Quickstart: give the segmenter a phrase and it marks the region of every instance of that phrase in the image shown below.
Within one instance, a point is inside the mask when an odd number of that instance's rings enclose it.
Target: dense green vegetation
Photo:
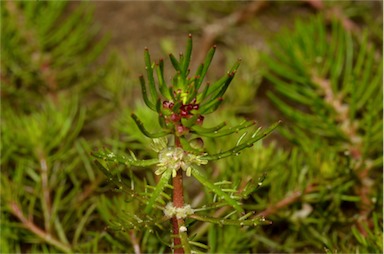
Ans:
[[[243,33],[250,39],[256,38],[262,25],[250,17],[228,25],[225,18],[252,4],[245,2],[225,2],[218,8],[215,2],[178,3],[170,1],[165,5],[184,21],[177,28],[183,39],[179,48],[187,48],[180,62],[174,58],[164,64],[165,82],[173,83],[170,75],[172,68],[180,69],[175,80],[186,80],[189,44],[188,33],[192,32],[194,38],[207,36],[203,29],[218,20],[224,30],[214,36],[222,63],[213,62],[202,87],[209,81],[217,89],[207,90],[206,106],[186,113],[197,115],[194,123],[177,121],[203,138],[204,146],[183,130],[177,134],[177,126],[159,123],[157,112],[165,113],[157,105],[156,89],[148,87],[147,98],[143,100],[137,71],[140,67],[131,68],[132,64],[156,69],[146,53],[141,60],[125,58],[112,50],[106,35],[99,33],[90,3],[69,4],[64,1],[32,2],[1,2],[1,236],[0,249],[2,253],[51,253],[64,252],[95,253],[163,253],[173,251],[172,240],[178,237],[170,233],[172,225],[162,211],[172,196],[172,171],[160,170],[156,167],[158,155],[151,134],[146,132],[168,128],[170,132],[155,134],[156,138],[171,133],[181,139],[180,146],[192,154],[208,154],[200,158],[201,167],[184,170],[193,177],[184,176],[184,199],[196,212],[184,217],[188,234],[180,235],[184,251],[219,253],[312,252],[347,253],[383,253],[383,151],[382,26],[372,14],[373,5],[353,2],[326,2],[314,12],[292,18],[285,28],[276,33],[265,35],[264,50],[233,39],[242,34],[233,28],[243,22],[250,24]],[[256,129],[243,129],[223,138],[193,126],[201,115],[210,113],[204,119],[202,127],[212,127],[224,122],[229,126],[252,127],[255,119]],[[154,37],[155,42],[168,53],[177,53],[172,39]],[[256,132],[256,136],[280,119],[284,123],[262,141],[251,136]],[[273,10],[281,10],[283,3],[277,2],[260,8],[274,18]],[[192,74],[204,58],[191,54]],[[240,146],[248,141],[254,143],[252,147],[232,153],[232,146]],[[159,92],[169,100],[176,100],[163,86]],[[193,96],[180,98],[193,107]],[[231,150],[221,159],[211,155]],[[290,3],[291,9],[302,8],[299,3]],[[236,63],[236,58],[243,58],[239,67]],[[227,76],[228,69],[237,74]],[[204,67],[197,76],[204,76]],[[187,89],[182,81],[179,88]]]

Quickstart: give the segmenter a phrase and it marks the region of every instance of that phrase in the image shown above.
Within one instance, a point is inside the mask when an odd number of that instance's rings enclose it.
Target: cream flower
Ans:
[[[169,202],[164,209],[164,215],[170,218],[174,216],[178,219],[186,218],[188,216],[194,214],[194,210],[192,209],[190,205],[186,205],[180,208],[174,207],[172,202]]]
[[[187,176],[191,176],[192,164],[199,165],[207,164],[209,161],[201,159],[201,156],[192,154],[185,152],[182,148],[176,147],[167,147],[159,152],[159,163],[157,164],[158,168],[155,172],[156,175],[159,175],[163,173],[167,170],[172,170],[172,176],[175,177],[177,172],[180,168],[185,171]]]

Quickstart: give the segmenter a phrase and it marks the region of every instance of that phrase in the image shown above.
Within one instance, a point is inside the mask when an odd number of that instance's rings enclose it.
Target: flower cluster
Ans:
[[[190,205],[186,205],[183,207],[178,208],[178,207],[173,206],[173,203],[172,202],[168,203],[164,209],[164,213],[167,217],[171,218],[176,215],[177,219],[185,218],[189,215],[190,215],[194,214],[194,210],[192,209]]]
[[[189,126],[195,125],[202,125],[203,123],[204,117],[198,113],[199,108],[199,104],[196,103],[196,99],[192,99],[191,103],[186,104],[180,103],[175,103],[167,100],[163,101],[162,106],[162,111],[161,115],[164,119],[166,126],[174,128],[174,131],[177,136],[185,135],[189,133]]]
[[[177,172],[180,168],[185,171],[187,176],[191,175],[191,169],[192,164],[199,165],[203,165],[207,164],[208,160],[201,159],[201,156],[192,154],[185,152],[182,148],[176,147],[168,147],[159,152],[159,159],[158,168],[155,172],[156,175],[160,175],[167,170],[172,170],[172,176],[175,177]]]

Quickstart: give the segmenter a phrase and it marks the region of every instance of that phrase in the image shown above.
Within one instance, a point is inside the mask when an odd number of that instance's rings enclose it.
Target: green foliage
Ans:
[[[367,43],[367,36],[363,35],[360,41],[354,42],[350,34],[345,31],[338,22],[332,22],[331,38],[327,38],[326,28],[322,19],[318,18],[310,27],[301,23],[297,24],[297,33],[281,40],[278,48],[273,51],[279,58],[278,62],[268,60],[272,71],[280,77],[269,75],[268,77],[274,84],[277,92],[288,98],[293,102],[303,105],[303,110],[299,111],[288,105],[276,96],[271,94],[271,98],[278,106],[281,111],[292,119],[301,130],[306,129],[311,136],[320,134],[333,144],[348,141],[356,144],[361,143],[367,145],[381,141],[381,122],[372,123],[370,119],[381,112],[382,93],[378,92],[382,90],[382,62],[375,58],[375,52]],[[364,140],[357,140],[360,136],[364,137],[368,134],[369,142],[362,142]],[[313,37],[319,43],[312,44]],[[362,151],[366,151],[369,147],[364,147]]]
[[[171,85],[167,85],[164,79],[164,62],[152,63],[148,49],[144,49],[144,59],[147,71],[148,87],[143,76],[139,78],[141,86],[143,99],[147,107],[158,114],[158,122],[162,130],[156,133],[149,132],[140,119],[134,114],[130,115],[143,135],[153,140],[152,149],[158,153],[158,159],[144,160],[137,160],[132,151],[130,156],[122,156],[109,152],[98,151],[92,154],[102,162],[94,161],[98,167],[120,190],[124,190],[129,197],[138,199],[145,205],[144,212],[146,216],[151,216],[154,206],[171,219],[173,217],[179,221],[173,227],[180,228],[173,234],[180,239],[181,248],[189,254],[192,250],[191,246],[200,244],[188,238],[187,229],[183,220],[188,218],[222,225],[255,226],[263,223],[264,218],[254,217],[254,212],[245,213],[239,200],[249,195],[255,188],[246,188],[246,194],[240,190],[222,188],[219,183],[215,183],[203,171],[199,166],[206,164],[210,160],[216,160],[232,156],[236,156],[244,149],[250,147],[255,143],[265,137],[278,126],[279,122],[264,130],[258,129],[249,135],[246,131],[231,149],[215,154],[204,153],[204,143],[200,137],[209,137],[214,138],[231,135],[254,125],[254,122],[244,121],[235,127],[225,128],[225,122],[214,127],[207,128],[202,127],[205,115],[214,112],[222,102],[222,97],[230,84],[239,66],[239,60],[226,74],[211,85],[207,82],[203,88],[202,85],[217,47],[212,47],[192,78],[188,76],[190,72],[189,66],[192,53],[192,36],[189,35],[185,54],[180,54],[179,61],[170,53],[170,60],[176,72]],[[196,215],[190,205],[176,204],[175,193],[183,193],[183,187],[176,186],[173,181],[173,203],[165,205],[162,196],[168,197],[165,190],[171,179],[176,177],[180,169],[186,171],[186,177],[192,176],[204,186],[219,197],[211,205],[220,207],[228,205],[236,210],[229,213],[228,217],[218,218]],[[147,167],[157,163],[156,175],[160,175],[160,178],[150,194],[146,201],[147,188],[143,194],[127,188],[119,176],[114,176],[113,168],[116,163],[124,165],[131,171],[132,166],[141,167]],[[150,218],[139,218],[133,216],[123,223],[119,220],[118,225],[121,225],[123,230],[137,230],[143,227],[142,222],[148,227],[162,220]],[[236,219],[229,219],[235,212],[244,214]],[[168,145],[168,135],[173,136],[173,144]],[[157,85],[155,82],[154,71],[157,75]],[[205,205],[200,211],[207,209]]]
[[[324,25],[324,21],[320,16],[309,22],[297,22],[294,33],[285,34],[278,38],[277,43],[273,50],[275,56],[264,58],[271,70],[267,77],[269,81],[273,83],[275,92],[268,94],[277,107],[287,118],[286,128],[280,131],[300,149],[290,156],[300,168],[292,167],[287,176],[279,179],[297,179],[305,180],[299,186],[316,184],[316,189],[309,195],[303,197],[303,205],[310,203],[313,220],[304,220],[308,235],[319,241],[310,243],[310,238],[298,235],[291,243],[303,241],[303,249],[306,243],[315,246],[320,250],[324,246],[331,251],[360,252],[360,248],[353,249],[350,241],[344,243],[341,239],[355,239],[361,244],[362,234],[375,235],[374,239],[382,236],[372,233],[367,224],[371,217],[380,214],[382,220],[382,153],[382,121],[377,118],[382,115],[382,61],[376,57],[377,51],[368,41],[367,33],[356,39],[336,21],[332,21],[329,29]],[[292,181],[275,185],[278,186],[289,186],[287,190],[281,189],[282,194],[288,192],[290,184],[295,185]],[[380,252],[383,248],[373,243],[369,252]],[[335,227],[345,228],[339,232],[332,231]],[[376,220],[375,230],[383,225]],[[348,229],[354,224],[357,225],[352,232]],[[355,213],[355,218],[346,216],[346,214]],[[305,161],[298,158],[305,157]]]
[[[149,52],[145,51],[146,80],[137,78],[129,65],[137,64],[135,57],[123,58],[119,53],[99,62],[107,41],[96,32],[90,3],[42,2],[1,2],[1,104],[1,196],[0,249],[1,253],[47,253],[68,252],[91,253],[167,253],[182,246],[186,252],[231,253],[263,253],[278,252],[301,253],[382,253],[383,226],[382,149],[382,54],[382,21],[369,12],[370,4],[347,2],[326,2],[324,8],[338,8],[343,18],[349,17],[360,26],[355,30],[338,21],[318,16],[296,21],[296,25],[287,31],[277,32],[275,37],[263,46],[271,47],[271,53],[261,53],[253,40],[261,32],[247,33],[253,45],[246,44],[234,34],[244,32],[240,29],[228,29],[227,35],[219,39],[220,57],[213,59],[214,47],[202,64],[193,74],[187,64],[193,63],[192,40],[188,39],[185,53],[177,57],[171,55],[169,64],[165,61],[152,62]],[[169,1],[168,5],[183,16],[175,31],[185,34],[185,26],[190,31],[200,30],[201,25],[233,12],[247,4],[231,2],[221,5],[214,3],[186,3],[193,10],[187,11]],[[174,173],[183,173],[185,206],[177,208],[172,206]],[[258,129],[252,118],[263,124],[276,119],[279,113],[285,121],[277,136],[274,127]],[[186,232],[170,233],[170,217],[181,215]],[[176,156],[176,160],[160,160],[168,151]],[[141,87],[145,100],[134,101]],[[286,8],[287,4],[271,3],[272,7]],[[167,71],[172,67],[177,70],[171,79]],[[242,58],[242,65],[238,70],[237,56]],[[199,105],[189,110],[182,105]],[[180,237],[179,246],[170,244]],[[297,7],[305,5],[292,3],[291,10]],[[181,117],[169,121],[173,113]],[[283,21],[290,25],[291,15]],[[269,101],[274,102],[275,108],[269,108]],[[248,31],[255,31],[259,28],[251,26]],[[266,142],[261,139],[271,132]],[[92,147],[104,147],[96,152]]]
[[[96,30],[91,29],[92,13],[81,6],[70,15],[63,15],[67,8],[67,2],[9,2],[1,2],[2,37],[1,92],[2,111],[1,119],[1,252],[7,253],[22,252],[35,252],[44,253],[77,251],[82,252],[98,251],[98,242],[104,240],[97,230],[92,232],[86,229],[93,221],[96,207],[93,203],[95,198],[91,194],[100,182],[100,177],[92,170],[88,155],[89,145],[81,136],[87,122],[86,115],[87,107],[83,105],[89,89],[95,86],[97,78],[101,77],[96,61],[105,46],[105,40],[96,41]],[[84,76],[91,77],[84,80]]]
[[[60,1],[50,3],[44,2],[37,4],[26,2],[9,2],[1,2],[1,14],[3,23],[8,25],[2,27],[2,41],[1,48],[3,61],[1,66],[4,97],[8,97],[13,106],[29,110],[33,107],[38,107],[37,102],[47,94],[53,97],[59,92],[70,88],[75,89],[77,93],[86,90],[100,78],[95,61],[105,46],[106,40],[95,43],[96,32],[92,25],[92,14],[83,7],[78,8],[73,14],[65,18],[63,14],[68,2]],[[33,95],[36,100],[29,100],[29,95]],[[60,24],[60,29],[56,28]],[[84,80],[86,76],[90,78]]]

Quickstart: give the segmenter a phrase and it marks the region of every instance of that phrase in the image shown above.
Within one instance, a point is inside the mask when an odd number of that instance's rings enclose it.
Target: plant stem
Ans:
[[[137,254],[141,254],[140,243],[139,245],[139,240],[136,236],[135,230],[130,230],[129,233],[130,239],[134,249],[134,253]]]
[[[352,158],[356,161],[354,169],[357,173],[360,184],[357,186],[356,191],[357,195],[360,196],[360,201],[358,205],[360,210],[358,220],[356,221],[358,229],[362,235],[367,236],[367,233],[363,225],[366,224],[373,226],[372,222],[368,216],[373,208],[373,204],[370,198],[372,183],[371,185],[372,180],[369,175],[370,167],[368,162],[362,158],[362,142],[363,138],[359,135],[358,124],[357,124],[349,119],[349,107],[344,106],[344,102],[342,100],[342,96],[335,94],[332,89],[330,81],[313,75],[313,80],[318,84],[325,94],[325,101],[336,111],[336,118],[341,124],[341,129],[349,139],[347,146]]]
[[[268,208],[261,212],[256,215],[256,217],[267,217],[278,212],[281,209],[290,205],[295,202],[301,197],[305,194],[311,193],[312,192],[316,190],[316,185],[312,183],[308,185],[307,185],[305,189],[302,191],[296,191],[294,192],[290,195],[284,198],[275,204],[268,207]]]
[[[55,238],[50,234],[46,232],[37,226],[31,221],[26,218],[22,212],[20,208],[15,202],[11,202],[9,205],[11,211],[13,215],[15,215],[22,223],[25,228],[32,232],[40,238],[49,244],[53,245],[54,246],[58,249],[66,253],[68,253],[72,252],[70,246],[67,245],[61,242]]]
[[[173,179],[173,206],[178,208],[182,208],[184,206],[183,187],[183,173],[181,169],[177,170],[177,174]],[[174,253],[184,253],[184,249],[181,246],[181,239],[179,237],[178,238],[180,225],[184,225],[184,223],[183,219],[177,219],[175,215],[172,219],[173,229],[173,233],[175,236],[173,241],[175,247],[176,246],[180,246],[174,249]],[[180,141],[178,137],[175,136],[175,143],[176,147],[181,147]]]
[[[44,217],[44,224],[46,232],[50,234],[51,232],[51,201],[49,185],[48,180],[48,170],[47,162],[44,156],[40,155],[39,162],[40,160],[41,174],[42,194],[42,200],[41,198]]]
[[[370,198],[372,190],[372,181],[369,177],[370,166],[366,166],[364,169],[359,171],[358,173],[360,184],[356,187],[356,191],[360,198],[359,207],[359,216],[356,222],[358,230],[365,238],[368,234],[365,225],[372,229],[373,225],[372,221],[369,217],[369,215],[373,209],[373,204]]]

